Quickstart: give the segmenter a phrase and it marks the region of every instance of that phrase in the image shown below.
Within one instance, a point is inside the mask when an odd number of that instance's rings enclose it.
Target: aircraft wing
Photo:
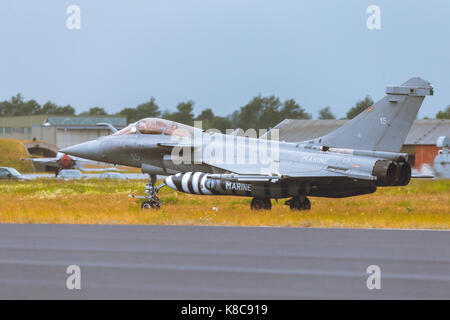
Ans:
[[[117,168],[113,167],[99,168],[86,168],[80,164],[78,164],[77,163],[76,168],[84,172],[103,172],[112,171],[117,172],[122,171]]]
[[[271,155],[264,158],[253,152],[248,152],[241,158],[234,154],[229,155],[225,151],[222,156],[216,156],[214,155],[203,157],[203,163],[210,166],[214,173],[233,173],[243,175],[279,175],[283,179],[310,180],[326,178],[350,178],[354,179],[372,181],[377,180],[371,173],[350,165],[350,160],[338,156],[326,158],[318,154],[314,155],[306,153],[300,153],[294,150],[283,150],[282,152],[276,153],[278,156]]]
[[[435,178],[435,176],[430,174],[413,174],[412,173],[411,178],[415,178],[426,179]]]
[[[260,181],[255,178],[254,180],[250,177],[265,177],[271,180],[286,180],[307,181],[320,179],[352,178],[364,180],[374,180],[374,177],[370,175],[359,174],[351,171],[347,172],[339,171],[332,169],[325,165],[306,165],[297,161],[285,161],[285,163],[279,166],[266,166],[246,164],[236,165],[238,164],[213,164],[215,165],[209,164],[212,168],[214,172],[229,173],[233,174],[242,178],[249,179],[246,181]]]
[[[44,164],[48,166],[53,166],[58,167],[59,165],[59,158],[55,157],[50,157],[46,158],[22,158],[19,160],[28,160],[34,162],[32,163],[37,163]]]
[[[81,161],[91,161],[79,157],[71,156],[70,157],[71,161],[72,160],[75,167],[76,168],[86,172],[92,172],[115,171],[120,171],[120,170],[114,167],[98,168],[86,168],[82,165]],[[19,160],[29,160],[35,163],[41,164],[47,166],[59,168],[61,165],[61,156],[56,156],[58,157],[36,158],[22,158]]]
[[[345,175],[337,173],[325,173],[319,171],[315,172],[296,173],[296,175],[284,175],[272,173],[272,174],[265,173],[255,174],[236,173],[220,174],[208,174],[209,177],[216,178],[225,178],[231,181],[246,182],[263,182],[270,181],[274,182],[280,180],[307,180],[325,178],[339,178],[346,177]]]

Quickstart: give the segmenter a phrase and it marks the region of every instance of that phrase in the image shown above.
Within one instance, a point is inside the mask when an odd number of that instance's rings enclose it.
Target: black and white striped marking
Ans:
[[[210,190],[205,187],[205,183],[208,177],[206,173],[198,172],[188,172],[183,174],[179,173],[165,178],[165,184],[171,188],[175,190],[187,193],[196,194],[200,194],[209,195],[213,194]]]

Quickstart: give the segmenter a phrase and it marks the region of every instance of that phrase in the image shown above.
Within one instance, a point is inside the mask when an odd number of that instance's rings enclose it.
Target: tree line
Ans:
[[[203,120],[203,129],[214,128],[224,131],[231,128],[241,128],[245,130],[251,128],[271,128],[286,118],[295,119],[311,119],[312,115],[293,99],[282,101],[275,96],[264,97],[259,95],[252,98],[250,102],[226,116],[215,115],[211,108],[206,108],[195,116],[193,112],[194,101],[190,100],[178,104],[175,111],[161,110],[153,97],[149,101],[140,104],[133,108],[128,107],[114,114],[109,114],[104,108],[96,106],[78,115],[83,116],[95,116],[114,115],[125,116],[128,123],[134,122],[140,119],[148,117],[161,117],[165,119],[192,125],[194,120]],[[0,102],[0,116],[47,115],[64,115],[71,116],[75,115],[75,110],[71,105],[60,106],[50,101],[42,105],[33,99],[26,101],[20,93],[10,99]],[[344,119],[351,119],[374,103],[368,94],[364,99],[356,102],[354,106],[350,108]],[[328,105],[318,111],[318,119],[336,119]],[[450,119],[450,104],[446,109],[437,113],[436,118],[441,119]]]

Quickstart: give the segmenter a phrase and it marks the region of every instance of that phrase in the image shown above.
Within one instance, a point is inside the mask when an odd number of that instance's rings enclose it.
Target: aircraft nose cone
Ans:
[[[67,147],[62,149],[60,152],[82,158],[101,161],[101,152],[100,145],[99,141],[95,140],[91,140],[93,141],[89,141],[75,145]]]

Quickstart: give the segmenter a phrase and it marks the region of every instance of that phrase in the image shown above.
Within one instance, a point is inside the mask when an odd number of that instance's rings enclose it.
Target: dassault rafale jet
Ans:
[[[51,171],[55,172],[56,177],[60,171],[64,169],[78,169],[85,172],[94,171],[118,171],[118,169],[113,167],[103,168],[85,168],[82,163],[82,161],[87,161],[84,159],[72,156],[72,157],[64,153],[58,152],[55,157],[31,158],[22,158],[19,160],[27,160],[31,161],[35,164],[40,165],[44,167],[46,171]]]
[[[155,118],[142,119],[111,135],[66,148],[61,152],[89,159],[140,168],[151,177],[146,186],[147,197],[141,208],[158,208],[161,204],[157,195],[159,188],[166,185],[173,189],[187,193],[203,195],[228,195],[252,197],[251,209],[271,209],[271,199],[290,198],[285,202],[294,210],[307,210],[312,207],[308,196],[338,198],[374,193],[378,187],[407,185],[411,177],[411,168],[407,161],[409,155],[399,152],[426,95],[433,95],[433,89],[429,82],[417,77],[409,80],[400,86],[388,86],[384,97],[341,127],[324,136],[306,141],[291,142],[277,141],[275,132],[269,131],[268,138],[259,138],[208,131],[174,122]],[[155,187],[156,175],[167,176],[161,186]]]

